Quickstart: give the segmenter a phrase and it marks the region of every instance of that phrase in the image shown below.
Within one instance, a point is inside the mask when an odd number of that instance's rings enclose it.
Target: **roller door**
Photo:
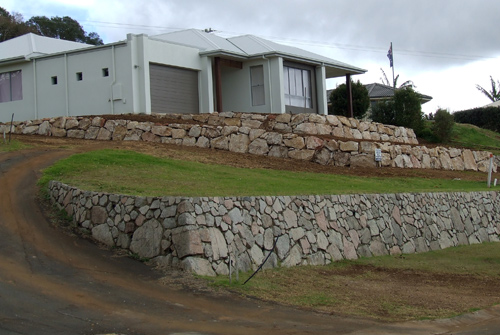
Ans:
[[[151,103],[151,109],[153,113],[184,114],[199,114],[198,84],[198,73],[197,71],[155,64],[150,64],[150,81]]]

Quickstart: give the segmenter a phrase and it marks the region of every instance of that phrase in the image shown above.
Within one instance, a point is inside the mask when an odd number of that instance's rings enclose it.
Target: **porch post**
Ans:
[[[215,57],[215,81],[216,101],[216,106],[217,112],[221,113],[223,112],[222,99],[222,93],[221,72],[221,66],[220,61],[221,61],[220,57]]]
[[[349,118],[350,117],[353,118],[353,106],[352,93],[351,76],[350,74],[346,74],[346,80],[347,96],[347,100],[348,106],[347,104]]]

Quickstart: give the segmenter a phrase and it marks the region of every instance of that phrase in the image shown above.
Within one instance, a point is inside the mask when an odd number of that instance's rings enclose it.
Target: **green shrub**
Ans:
[[[373,121],[388,124],[410,128],[414,130],[417,135],[420,135],[424,128],[424,116],[421,107],[421,98],[419,94],[414,91],[411,87],[404,87],[396,90],[393,98],[385,101],[382,101],[372,108],[372,113],[371,117]]]
[[[363,85],[359,80],[355,83],[351,81],[352,91],[352,95],[353,111],[354,117],[360,119],[364,117],[370,105],[370,101],[368,92],[364,85]],[[329,111],[329,113],[350,117],[348,110],[347,91],[347,84],[341,84],[335,89],[331,93],[329,98],[332,105],[332,111]]]
[[[453,126],[454,126],[454,117],[446,110],[442,109],[438,109],[434,116],[434,122],[432,126],[432,131],[436,138],[441,142],[449,142],[451,138]]]
[[[493,131],[500,132],[500,107],[482,107],[468,110],[460,111],[453,113],[454,118],[455,122],[460,123],[472,124],[481,128],[488,129]]]

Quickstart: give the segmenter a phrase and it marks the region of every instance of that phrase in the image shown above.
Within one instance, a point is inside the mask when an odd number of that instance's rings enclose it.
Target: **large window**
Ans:
[[[299,107],[304,108],[312,108],[312,99],[311,76],[311,71],[306,69],[294,68],[295,67],[284,66],[284,81],[285,103],[286,105]]]
[[[250,68],[251,80],[252,106],[257,106],[266,104],[265,103],[264,77],[263,66],[262,65],[258,66],[254,66]]]
[[[23,99],[22,90],[22,70],[4,73],[0,73],[0,103],[14,101]]]

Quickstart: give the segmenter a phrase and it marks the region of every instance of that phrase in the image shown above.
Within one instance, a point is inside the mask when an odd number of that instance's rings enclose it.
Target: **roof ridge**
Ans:
[[[36,47],[35,34],[31,33],[28,33],[29,45],[29,51],[30,51],[29,55],[35,53]]]
[[[270,51],[275,51],[275,49],[270,47],[267,43],[264,42],[265,40],[261,38],[254,35],[247,34],[249,35],[244,35],[253,40],[257,43],[261,45]]]
[[[226,38],[227,43],[228,42],[238,49],[244,54],[248,56],[249,54],[246,52],[241,48],[237,45],[231,41],[231,38],[242,37],[246,36],[244,35],[239,35],[241,36],[236,36],[229,38]]]
[[[195,32],[195,33],[207,42],[213,47],[217,49],[222,49],[217,44],[212,41],[207,37],[203,35],[202,31],[200,31],[196,29],[191,29],[191,31]]]

